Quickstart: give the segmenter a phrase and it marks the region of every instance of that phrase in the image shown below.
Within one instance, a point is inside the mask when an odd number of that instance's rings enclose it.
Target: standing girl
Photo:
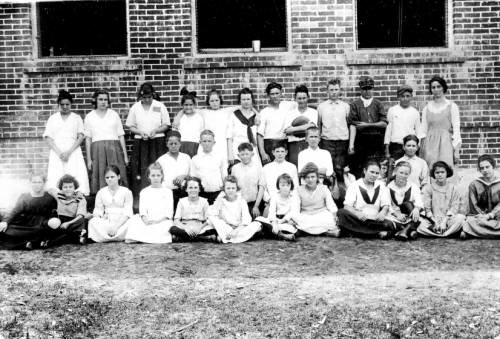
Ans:
[[[420,188],[429,183],[430,182],[429,175],[429,168],[426,161],[416,155],[419,147],[419,140],[416,135],[408,135],[403,138],[403,144],[404,156],[396,160],[396,164],[402,161],[410,163],[411,167],[411,173],[408,179],[411,182],[415,184]]]
[[[234,176],[229,175],[224,180],[223,188],[224,190],[218,197],[213,206],[210,207],[208,219],[210,224],[214,227],[220,240],[224,243],[241,243],[247,241],[252,238],[255,234],[261,230],[261,226],[259,222],[253,222],[249,212],[247,203],[241,197],[237,181]]]
[[[94,92],[92,100],[95,109],[86,115],[84,122],[84,128],[86,136],[86,142],[87,164],[88,168],[92,173],[90,190],[93,195],[106,185],[104,177],[106,168],[110,165],[115,165],[123,175],[122,181],[124,186],[127,186],[126,169],[126,165],[128,161],[122,123],[117,112],[109,108],[110,104],[110,98],[109,93],[105,90],[100,89]]]
[[[238,146],[244,142],[252,144],[253,148],[257,150],[256,132],[259,119],[255,109],[253,108],[254,98],[253,92],[248,88],[244,88],[238,92],[238,104],[241,106],[233,112],[230,116],[226,132],[228,159],[229,164],[233,165],[238,158]],[[261,166],[260,158],[256,150],[252,158],[252,162]]]
[[[313,163],[307,163],[300,173],[300,177],[306,183],[298,188],[298,195],[300,199],[300,212],[292,218],[296,223],[299,230],[312,235],[323,235],[339,237],[339,230],[336,224],[336,219],[337,207],[334,202],[330,191],[325,185],[319,184],[318,167]]]
[[[459,110],[456,104],[445,97],[448,87],[446,81],[442,78],[438,76],[434,76],[429,82],[429,91],[433,98],[424,108],[422,114],[422,139],[422,157],[427,162],[429,167],[435,162],[439,160],[443,161],[452,166],[458,161],[461,143]]]
[[[296,229],[292,220],[292,217],[298,213],[300,203],[296,194],[293,193],[294,184],[291,176],[285,173],[279,176],[276,182],[276,186],[278,190],[277,194],[272,194],[270,199],[269,212],[268,217],[259,217],[255,220],[260,222],[264,230],[268,233],[273,234],[280,239],[293,241],[295,238]]]
[[[391,198],[391,206],[389,212],[388,219],[394,223],[395,229],[399,230],[395,235],[396,239],[401,240],[411,240],[417,238],[417,232],[416,232],[420,217],[420,211],[423,207],[423,204],[420,190],[418,186],[408,180],[412,170],[411,164],[405,161],[401,161],[396,164],[394,171],[395,179],[389,183],[387,187]]]
[[[156,93],[152,85],[148,83],[143,83],[138,92],[138,101],[131,107],[126,121],[126,125],[134,135],[134,142],[132,150],[131,165],[131,189],[136,197],[143,188],[145,188],[148,184],[147,170],[149,165],[153,163],[162,155],[166,152],[166,148],[165,131],[169,128],[170,122],[169,114],[167,108],[160,102],[153,99]]]
[[[49,118],[43,135],[49,145],[50,149],[46,188],[56,188],[59,179],[65,174],[70,174],[77,178],[80,184],[79,190],[85,195],[89,195],[89,183],[87,170],[80,146],[84,138],[84,131],[83,122],[80,116],[71,112],[71,106],[73,102],[73,96],[68,92],[64,90],[60,90],[57,100],[60,110]]]
[[[184,191],[187,193],[187,197],[181,198],[178,203],[174,220],[174,225],[171,229],[171,233],[180,240],[184,241],[188,241],[198,237],[202,237],[209,236],[215,233],[212,227],[207,224],[207,211],[209,207],[207,199],[200,197],[200,193],[202,193],[203,189],[200,178],[189,176],[185,180],[183,187]]]
[[[174,208],[172,191],[168,188],[162,186],[162,182],[164,177],[161,165],[157,163],[152,163],[147,170],[147,175],[151,185],[141,190],[139,200],[139,213],[128,220],[125,227],[127,231],[125,238],[125,242],[134,242],[151,243],[155,244],[172,242],[172,238],[169,230],[172,225],[172,220]]]
[[[190,92],[184,87],[181,91],[181,104],[183,108],[183,113],[179,120],[178,130],[182,136],[180,152],[185,153],[192,157],[197,154],[199,143],[199,138],[200,134],[204,129],[204,120],[202,116],[196,109],[196,92]]]
[[[453,175],[453,170],[449,165],[442,161],[438,161],[433,164],[431,171],[431,177],[435,179],[434,181],[424,187],[422,191],[425,214],[425,218],[422,218],[417,230],[421,235],[436,237],[447,237],[461,231],[465,219],[465,215],[459,213],[460,203],[460,194],[456,186],[447,179]]]
[[[113,164],[104,169],[106,186],[100,189],[96,195],[95,206],[93,213],[93,217],[88,224],[88,236],[96,242],[124,241],[127,229],[126,222],[133,214],[132,206],[133,204],[133,198],[130,190],[120,185],[120,181],[121,177],[119,168]]]

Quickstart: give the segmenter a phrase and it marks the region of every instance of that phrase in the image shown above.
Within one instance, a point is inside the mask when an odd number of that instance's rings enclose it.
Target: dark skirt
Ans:
[[[134,142],[132,150],[132,155],[130,161],[130,166],[131,174],[130,181],[131,189],[135,197],[138,196],[141,190],[149,185],[149,181],[147,177],[147,167],[154,162],[167,151],[165,139],[164,137],[159,137],[157,138],[145,140],[141,139],[134,139]]]
[[[191,158],[195,156],[197,154],[198,150],[199,144],[195,142],[186,141],[182,141],[181,143],[180,152],[188,154]]]
[[[28,242],[32,243],[34,247],[38,246],[42,240],[46,237],[47,227],[47,219],[35,225],[27,225],[9,224],[6,231],[0,233],[0,250],[8,250],[25,249]]]
[[[122,186],[128,187],[127,173],[122,149],[119,140],[102,140],[91,143],[92,164],[91,185],[91,193],[96,194],[102,187],[106,186],[105,177],[104,179],[106,166],[115,165],[120,169],[121,183]]]
[[[379,232],[386,231],[393,232],[393,226],[391,221],[387,220],[382,221],[368,220],[362,221],[353,214],[345,209],[340,209],[337,213],[339,227],[343,230],[353,235],[363,237],[372,237],[378,235]]]
[[[82,234],[82,231],[86,229],[86,218],[81,218],[80,220],[70,225],[68,228],[64,229],[59,228],[55,229],[48,228],[44,240],[49,240],[50,246],[54,246],[69,243],[78,243],[79,239]],[[75,218],[61,215],[59,217],[62,223],[70,221]]]

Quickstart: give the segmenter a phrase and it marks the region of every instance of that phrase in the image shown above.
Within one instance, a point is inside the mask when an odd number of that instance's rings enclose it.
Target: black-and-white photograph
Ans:
[[[0,0],[0,339],[175,338],[389,338],[500,338],[500,141],[500,1],[483,0]]]

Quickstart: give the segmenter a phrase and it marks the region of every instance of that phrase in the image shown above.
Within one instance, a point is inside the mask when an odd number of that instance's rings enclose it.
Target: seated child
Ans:
[[[253,222],[248,210],[248,206],[239,193],[239,188],[236,177],[230,175],[225,178],[223,184],[224,190],[215,201],[214,205],[209,208],[208,217],[209,222],[215,229],[218,235],[218,240],[224,243],[241,243],[249,240],[257,233],[261,231],[261,226],[259,222]]]
[[[295,240],[296,229],[292,220],[292,216],[298,213],[300,203],[297,196],[292,193],[294,186],[292,178],[287,174],[283,174],[277,178],[276,185],[278,189],[278,194],[273,194],[271,197],[268,217],[259,217],[255,220],[260,222],[265,232],[276,236],[280,239],[292,241]]]
[[[215,137],[213,132],[209,130],[203,130],[200,135],[200,142],[202,149],[199,153],[192,158],[190,172],[191,176],[200,178],[205,191],[200,194],[207,199],[209,204],[213,204],[213,203],[221,191],[223,178],[227,176],[227,167],[226,163],[220,154],[213,152],[213,148],[215,143]]]
[[[449,165],[442,161],[438,161],[433,164],[431,171],[431,176],[435,181],[425,186],[422,191],[425,215],[421,220],[420,224],[417,229],[418,233],[426,236],[437,237],[447,237],[458,233],[461,231],[466,218],[463,214],[459,213],[460,203],[460,194],[455,184],[449,182],[448,178],[453,175],[453,170]]]
[[[394,228],[399,231],[395,235],[396,239],[405,241],[408,240],[416,239],[417,235],[416,231],[420,221],[420,211],[423,207],[420,189],[417,185],[409,181],[408,179],[412,170],[411,164],[405,161],[401,161],[396,164],[394,171],[394,180],[389,183],[388,188],[391,200],[391,204],[387,218],[393,222]]]
[[[262,167],[255,163],[254,157],[254,149],[251,143],[243,143],[238,146],[238,154],[241,161],[233,166],[231,170],[231,174],[236,177],[237,180],[240,185],[241,189],[240,191],[243,199],[248,203],[249,210],[254,217],[258,217],[261,213],[261,204],[263,200],[264,190]]]
[[[127,232],[126,221],[133,216],[133,199],[132,192],[127,188],[120,185],[120,171],[118,167],[114,165],[110,165],[105,170],[105,179],[107,186],[102,188],[97,192],[93,214],[93,218],[89,220],[88,227],[88,235],[94,242],[100,242],[123,241]]]
[[[207,213],[209,206],[207,199],[200,197],[200,193],[204,190],[200,179],[196,177],[187,176],[183,188],[187,192],[187,197],[181,198],[178,203],[174,219],[174,225],[170,230],[176,241],[189,241],[198,238],[202,240],[216,240],[210,236],[214,235],[213,228],[207,222]]]
[[[168,188],[162,186],[163,177],[164,177],[162,168],[159,163],[153,163],[148,167],[147,174],[151,185],[141,190],[139,200],[139,214],[136,214],[127,221],[127,232],[124,240],[128,243],[136,242],[157,244],[164,243],[172,243],[172,238],[169,230],[172,225],[173,209],[173,198],[172,191]]]
[[[85,198],[82,194],[77,192],[79,184],[73,176],[66,174],[59,181],[58,185],[59,191],[56,196],[57,204],[57,211],[61,224],[59,228],[50,231],[50,244],[55,245],[69,242],[71,243],[78,242],[85,245],[87,232],[86,228],[87,204]]]
[[[336,224],[336,216],[337,208],[327,187],[323,184],[319,184],[318,167],[313,163],[307,163],[301,171],[301,178],[306,183],[298,188],[298,194],[300,201],[300,212],[291,218],[296,224],[297,229],[308,234],[315,235],[323,235],[339,237],[339,230]]]

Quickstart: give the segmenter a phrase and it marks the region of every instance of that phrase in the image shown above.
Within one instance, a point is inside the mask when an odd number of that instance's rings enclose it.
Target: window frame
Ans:
[[[359,41],[358,18],[358,0],[353,0],[354,12],[354,50],[359,52],[378,51],[388,52],[415,51],[424,51],[449,50],[454,47],[453,28],[453,0],[444,0],[445,10],[445,46],[425,47],[379,47],[359,48]]]
[[[245,48],[228,48],[206,49],[200,50],[198,47],[198,38],[197,34],[198,30],[197,19],[198,13],[196,3],[204,0],[191,0],[191,33],[192,43],[191,45],[192,55],[197,56],[224,56],[253,54],[258,55],[267,54],[290,53],[292,44],[291,23],[291,0],[285,0],[286,11],[286,46],[282,48],[261,48],[260,52],[256,53],[252,51],[252,46]]]
[[[31,7],[32,39],[32,54],[34,59],[42,61],[57,61],[80,60],[97,59],[95,60],[104,59],[116,59],[120,60],[129,59],[131,55],[130,36],[130,25],[129,0],[121,0],[125,2],[126,28],[126,50],[125,54],[113,54],[91,55],[77,55],[55,56],[41,56],[41,41],[40,23],[37,3],[44,2],[60,2],[53,0],[38,0],[31,3]],[[61,2],[77,2],[84,1],[86,0],[64,0]]]

